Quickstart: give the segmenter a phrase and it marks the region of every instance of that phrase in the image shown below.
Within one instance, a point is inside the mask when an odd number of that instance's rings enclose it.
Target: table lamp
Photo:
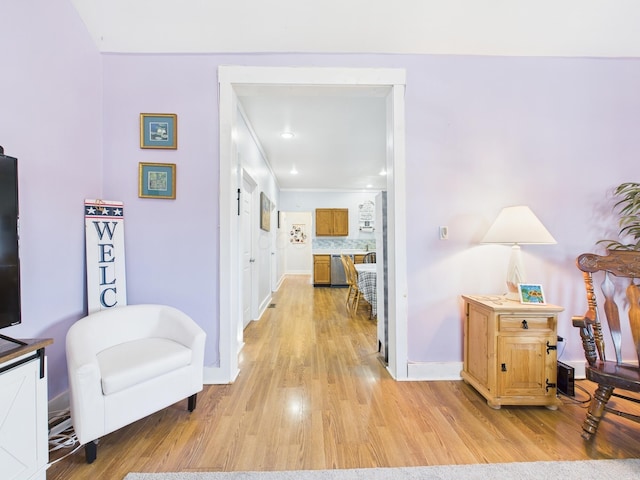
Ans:
[[[524,270],[520,248],[520,244],[556,244],[556,241],[528,206],[513,206],[503,208],[500,213],[482,239],[481,244],[508,244],[513,246],[507,273],[507,285],[508,289],[507,298],[513,300],[518,300],[518,283],[524,283]]]

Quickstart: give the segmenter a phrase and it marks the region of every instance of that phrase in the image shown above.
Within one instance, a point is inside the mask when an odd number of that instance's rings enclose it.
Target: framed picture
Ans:
[[[177,114],[162,114],[140,113],[140,147],[144,149],[177,149]]]
[[[260,194],[260,228],[266,231],[270,231],[270,222],[271,202],[267,196],[262,191]]]
[[[176,199],[176,165],[163,163],[139,163],[139,198],[146,198],[171,199]]]
[[[545,304],[545,299],[542,287],[542,285],[538,284],[518,284],[518,288],[520,300],[521,303],[526,304]]]

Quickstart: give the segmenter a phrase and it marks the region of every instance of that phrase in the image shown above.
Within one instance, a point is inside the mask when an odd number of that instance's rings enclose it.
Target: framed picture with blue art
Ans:
[[[144,149],[177,149],[177,114],[164,114],[140,113],[140,147]]]
[[[520,299],[521,304],[538,304],[542,305],[545,304],[545,299],[542,287],[542,285],[538,284],[518,284],[518,288]]]
[[[139,163],[139,198],[176,199],[176,165],[163,163]]]

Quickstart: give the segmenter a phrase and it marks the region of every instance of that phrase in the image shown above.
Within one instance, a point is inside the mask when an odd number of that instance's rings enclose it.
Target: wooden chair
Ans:
[[[587,363],[586,368],[586,377],[598,385],[583,424],[582,438],[590,440],[596,433],[605,410],[640,423],[640,416],[616,410],[606,405],[612,395],[613,396],[639,403],[640,401],[627,395],[614,393],[614,388],[630,392],[640,392],[640,369],[637,364],[624,363],[622,353],[623,336],[628,331],[621,328],[620,313],[628,309],[628,316],[632,340],[636,350],[634,362],[640,358],[640,287],[636,282],[640,277],[640,252],[624,251],[610,251],[608,255],[583,254],[578,257],[576,262],[578,267],[583,273],[586,290],[588,309],[584,316],[572,317],[573,326],[579,328]],[[602,325],[600,317],[596,292],[593,285],[593,274],[598,273],[602,277],[601,290],[604,300],[602,305],[612,342],[609,347],[615,353],[615,359],[607,359]],[[622,295],[622,289],[626,290],[626,295]]]
[[[345,271],[348,287],[346,303],[347,309],[353,315],[357,310],[360,298],[360,291],[357,282],[357,272],[352,258],[347,255],[341,255],[341,258]]]
[[[376,263],[376,252],[368,252],[363,258],[363,263]]]
[[[349,268],[347,264],[346,257],[343,253],[340,256],[343,267],[345,272],[345,276],[348,287],[346,299],[346,307],[349,312],[350,309],[351,298],[353,292],[352,283],[350,277],[350,272]]]

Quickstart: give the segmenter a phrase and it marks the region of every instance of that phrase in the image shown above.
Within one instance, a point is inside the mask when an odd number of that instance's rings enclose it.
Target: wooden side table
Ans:
[[[540,405],[555,410],[560,403],[556,397],[557,383],[557,316],[564,308],[554,305],[522,304],[499,295],[463,295],[464,305],[464,362],[461,374],[464,381],[471,385],[486,398],[490,407],[498,409],[503,405]]]

